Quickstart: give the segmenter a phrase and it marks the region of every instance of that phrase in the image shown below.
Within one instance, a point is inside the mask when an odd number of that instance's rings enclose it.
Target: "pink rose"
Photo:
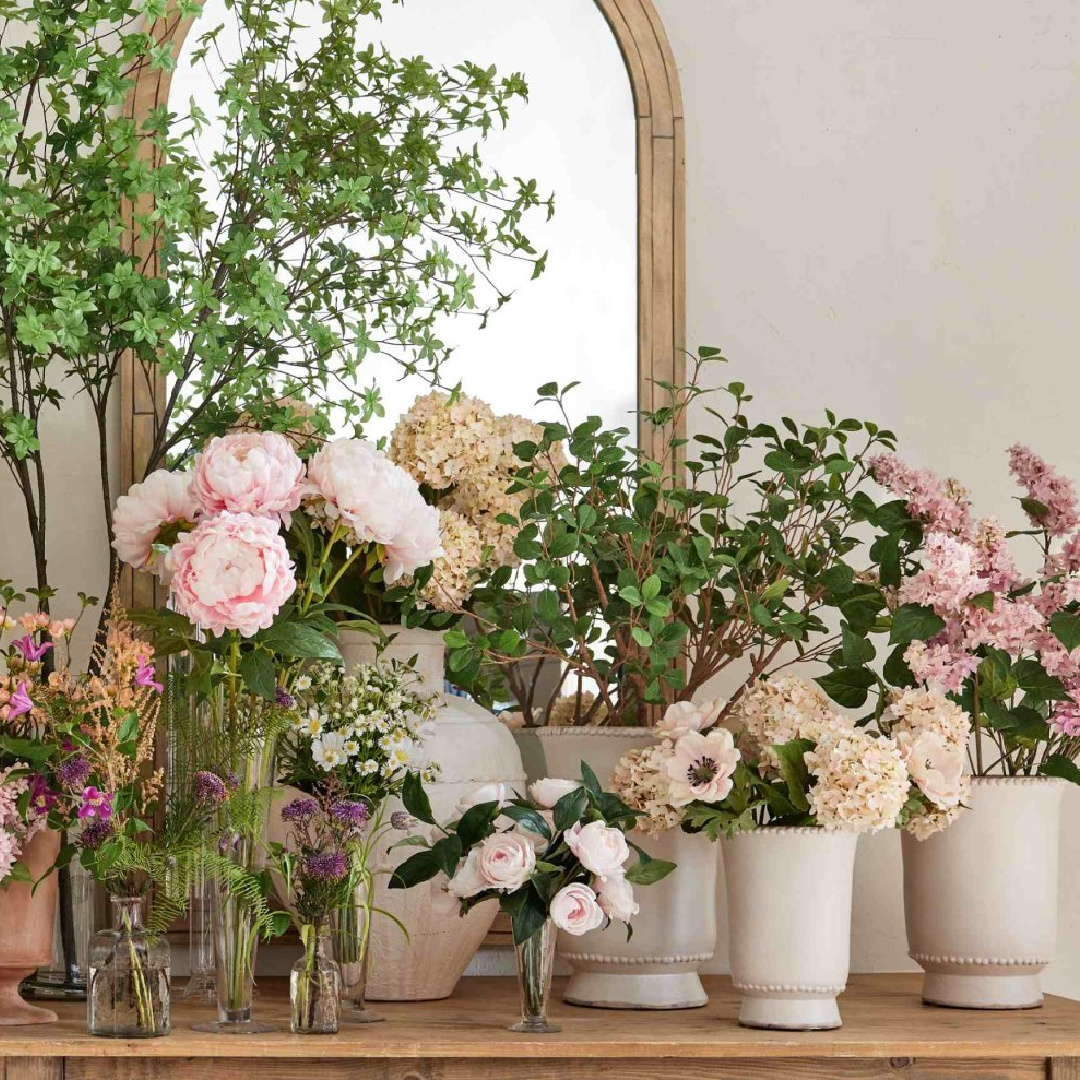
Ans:
[[[611,919],[627,923],[641,910],[634,898],[633,887],[624,874],[617,874],[600,879],[598,899],[599,904],[605,915]]]
[[[304,491],[304,465],[289,440],[278,432],[247,431],[214,438],[195,459],[192,482],[193,494],[208,516],[224,511],[282,518],[288,523],[292,511],[297,509]]]
[[[166,567],[173,575],[170,592],[175,609],[195,623],[218,635],[232,628],[247,637],[271,626],[277,613],[296,588],[293,565],[276,519],[255,517],[250,514],[225,512],[201,523],[194,531],[183,535],[166,557]]]
[[[448,891],[451,896],[460,900],[469,899],[489,886],[480,875],[477,864],[479,848],[473,848],[459,865],[448,886]]]
[[[902,731],[898,733],[895,740],[911,779],[932,804],[941,809],[949,809],[960,805],[963,790],[962,778],[965,750],[963,744],[958,745],[950,742],[938,731],[925,730],[914,734]]]
[[[457,805],[457,812],[459,816],[473,807],[487,803],[497,802],[501,805],[508,803],[515,797],[515,793],[508,784],[501,782],[492,782],[480,786],[460,799]]]
[[[554,778],[544,778],[532,784],[529,789],[532,800],[542,809],[553,809],[559,800],[564,796],[578,790],[581,786],[581,782]]]
[[[511,892],[521,887],[532,875],[535,869],[536,859],[534,846],[527,837],[515,832],[490,834],[477,848],[476,868],[486,887],[505,892]]]
[[[602,877],[619,874],[630,853],[626,838],[620,830],[610,827],[599,821],[595,821],[583,826],[580,821],[564,833],[564,838],[570,850],[587,870]]]
[[[676,739],[689,732],[698,732],[717,723],[725,703],[720,699],[713,698],[697,703],[690,701],[680,701],[669,705],[656,729],[658,734]]]
[[[199,514],[199,507],[191,488],[192,473],[159,470],[150,474],[143,482],[132,485],[127,494],[118,498],[113,516],[114,547],[120,560],[133,567],[154,569],[158,573],[163,572],[163,561],[155,558],[154,545],[165,526],[177,526],[175,531],[184,532],[193,528]]]
[[[308,474],[317,498],[310,508],[313,515],[331,527],[339,523],[347,527],[354,542],[393,545],[400,535],[416,530],[404,528],[405,519],[416,510],[418,504],[426,506],[415,479],[389,459],[371,443],[360,439],[338,439],[327,444],[309,459]]]
[[[421,497],[413,501],[402,518],[391,542],[385,546],[384,581],[390,585],[406,574],[412,574],[422,567],[430,565],[436,558],[444,554],[441,544],[441,520],[438,508],[427,504]]]
[[[691,731],[677,740],[673,754],[665,763],[668,777],[668,798],[672,806],[681,807],[698,800],[708,803],[717,803],[725,798],[733,786],[732,777],[741,754],[735,747],[732,733],[724,728],[715,728],[706,735]]]
[[[550,916],[558,928],[573,936],[580,936],[590,931],[598,929],[604,925],[606,917],[597,900],[596,892],[583,883],[572,883],[559,890],[551,900],[550,909]]]

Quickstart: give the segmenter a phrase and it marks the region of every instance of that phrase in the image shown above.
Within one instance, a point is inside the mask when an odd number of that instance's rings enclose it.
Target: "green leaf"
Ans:
[[[809,774],[805,761],[805,753],[814,748],[814,742],[806,739],[794,739],[786,743],[772,746],[773,751],[779,760],[781,776],[787,788],[788,799],[796,809],[804,812],[809,809],[808,791],[809,787]]]
[[[521,899],[511,914],[512,931],[515,945],[519,945],[526,941],[539,931],[547,920],[547,906],[535,890],[530,886],[526,886],[510,897],[511,903],[520,895]]]
[[[643,647],[647,648],[653,646],[653,638],[651,634],[641,626],[633,626],[631,629],[631,636],[635,642]]]
[[[461,818],[456,827],[456,832],[464,849],[468,850],[491,833],[493,823],[500,813],[500,803],[496,801],[476,805],[468,809]]]
[[[136,712],[127,716],[122,723],[117,734],[117,742],[121,744],[133,741],[138,737],[140,725],[139,715]]]
[[[892,617],[890,632],[890,644],[907,644],[915,640],[927,640],[934,637],[945,628],[945,621],[926,605],[906,604],[898,608]]]
[[[858,668],[843,668],[820,677],[815,680],[828,695],[839,704],[848,708],[859,708],[867,701],[869,688],[876,682],[873,673],[865,668]]]
[[[1043,523],[1050,513],[1050,509],[1045,503],[1030,497],[1024,497],[1019,500],[1022,507],[1027,514],[1035,521],[1039,523]]]
[[[421,778],[417,773],[411,772],[406,775],[403,785],[401,797],[406,810],[420,821],[432,825],[436,824],[432,811],[429,798],[423,786]]]
[[[1080,645],[1080,612],[1074,613],[1060,611],[1051,616],[1049,622],[1050,630],[1070,653]]]
[[[587,762],[581,761],[581,776],[584,788],[594,799],[599,800],[603,794],[603,790],[591,766]]]
[[[848,625],[844,625],[841,630],[842,646],[841,653],[844,665],[848,667],[857,667],[873,660],[876,654],[875,648],[871,641],[865,636],[855,633]]]
[[[1039,770],[1040,774],[1064,779],[1075,784],[1080,784],[1080,769],[1074,761],[1065,755],[1059,753],[1051,756],[1042,764]]]
[[[886,682],[893,687],[904,688],[916,686],[916,681],[913,674],[904,657],[908,646],[900,645],[893,649],[882,668],[882,675]]]
[[[461,859],[463,850],[463,844],[459,835],[454,833],[444,837],[434,844],[427,854],[434,858],[442,872],[449,878],[453,876]]]
[[[579,787],[559,798],[554,808],[554,825],[557,832],[562,832],[570,828],[583,817],[588,803],[588,793],[584,787]]]
[[[1013,668],[1013,674],[1020,688],[1032,698],[1043,701],[1058,700],[1068,700],[1070,696],[1059,678],[1049,675],[1039,661],[1029,658],[1017,662]]]
[[[275,652],[287,657],[341,660],[341,655],[336,643],[314,628],[298,622],[283,622],[257,634],[257,640]]]
[[[990,612],[994,612],[996,594],[992,591],[985,591],[970,598],[969,603],[976,607],[978,607]]]
[[[503,808],[503,815],[513,820],[529,831],[551,842],[552,836],[551,831],[546,821],[535,809],[516,805],[511,805]]]
[[[426,850],[417,853],[406,860],[393,870],[388,886],[393,889],[407,889],[436,877],[442,870],[441,862],[432,850]]]
[[[627,880],[633,884],[647,886],[663,879],[673,872],[677,868],[675,863],[654,858],[647,861],[640,860],[628,869],[626,873]]]
[[[256,649],[242,655],[239,665],[239,672],[247,688],[253,693],[267,701],[276,701],[277,684],[276,679],[276,669],[271,655],[262,649]]]

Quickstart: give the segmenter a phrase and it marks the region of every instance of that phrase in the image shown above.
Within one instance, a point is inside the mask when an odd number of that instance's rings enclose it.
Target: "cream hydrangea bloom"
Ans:
[[[444,509],[439,512],[442,554],[432,562],[432,575],[421,593],[421,599],[440,610],[451,611],[462,605],[472,592],[475,582],[474,572],[482,566],[484,548],[478,527],[453,510]]]
[[[629,750],[619,761],[612,775],[612,789],[630,807],[643,813],[645,817],[638,820],[637,827],[649,835],[656,835],[678,826],[682,818],[682,810],[674,807],[670,802],[667,763],[674,755],[674,742],[669,738],[649,747]]]

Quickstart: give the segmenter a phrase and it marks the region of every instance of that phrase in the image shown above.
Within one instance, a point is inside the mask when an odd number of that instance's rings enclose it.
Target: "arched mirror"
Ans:
[[[408,0],[382,6],[382,18],[366,20],[356,31],[396,56],[424,56],[432,65],[452,67],[466,60],[507,73],[522,72],[530,90],[527,102],[514,104],[506,129],[494,126],[483,142],[485,163],[508,177],[535,177],[544,192],[554,192],[556,212],[550,221],[533,228],[528,236],[547,254],[545,272],[533,281],[526,263],[499,274],[498,290],[513,297],[485,321],[453,316],[437,327],[453,350],[442,379],[490,402],[496,410],[535,415],[535,388],[542,382],[580,380],[575,407],[633,429],[635,409],[651,407],[653,379],[678,379],[684,345],[684,233],[682,121],[676,71],[652,0],[554,0],[539,7],[520,0],[470,0],[467,18],[448,0]],[[214,69],[228,58],[231,14],[222,0],[210,0],[195,22],[169,16],[154,27],[159,40],[170,44],[177,61],[174,71],[143,70],[129,101],[129,113],[140,124],[162,104],[183,115],[193,98],[210,117],[199,138],[206,156],[214,148]],[[141,478],[167,387],[133,360],[122,374],[122,487]],[[355,394],[377,383],[386,414],[373,420],[365,434],[382,436],[425,384],[417,378],[401,379],[401,368],[388,358],[370,354],[355,372]],[[317,5],[310,5],[294,34],[318,36],[323,31]],[[157,259],[152,236],[142,234],[133,208],[132,231],[149,263]],[[212,49],[200,55],[195,43],[206,29],[220,23],[224,27]],[[144,149],[149,158],[158,152],[148,139]],[[474,32],[483,24],[482,44]]]

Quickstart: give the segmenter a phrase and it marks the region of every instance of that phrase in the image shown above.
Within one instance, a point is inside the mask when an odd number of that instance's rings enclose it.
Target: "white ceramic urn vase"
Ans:
[[[764,828],[721,839],[726,883],[730,941],[730,967],[733,984],[742,995],[739,1023],[747,1027],[784,1030],[827,1030],[842,1026],[836,997],[845,989],[849,967],[852,893],[857,834],[813,828]]]
[[[633,933],[629,941],[622,923],[578,937],[559,934],[557,953],[573,971],[563,997],[568,1003],[594,1007],[632,1009],[678,1009],[704,1006],[708,1000],[697,970],[714,954],[716,935],[715,887],[717,862],[717,848],[702,835],[690,835],[676,829],[654,838],[635,830],[630,839],[654,857],[676,862],[677,870],[659,883],[634,889],[641,910],[633,920]],[[626,751],[656,743],[656,736],[649,728],[557,727],[519,731],[518,736],[530,781],[545,776],[566,779],[580,778],[580,762],[587,762],[607,789],[616,763]]]
[[[1042,1005],[1041,972],[1053,958],[1056,944],[1058,889],[1058,841],[1060,806],[1066,781],[1045,777],[973,778],[968,808],[946,829],[921,841],[906,832],[902,839],[906,928],[910,955],[925,971],[923,998],[928,1004],[981,1009],[1018,1009]]]
[[[389,871],[417,850],[406,846],[382,855],[374,906],[398,919],[409,930],[407,939],[391,918],[377,916],[373,922],[367,996],[370,1000],[401,1001],[439,999],[449,997],[490,929],[498,909],[495,904],[480,905],[462,919],[457,905],[434,880],[404,891],[388,889]],[[451,819],[460,800],[483,784],[501,781],[522,789],[525,779],[519,751],[510,732],[492,714],[467,699],[446,695],[426,747],[432,761],[439,765],[439,779],[425,786],[435,818],[441,822]],[[407,660],[414,657],[427,689],[442,692],[444,650],[441,633],[389,626],[382,629],[393,640],[381,656]],[[344,631],[338,641],[348,669],[375,661],[375,640],[359,631]],[[401,809],[397,800],[387,810]]]

